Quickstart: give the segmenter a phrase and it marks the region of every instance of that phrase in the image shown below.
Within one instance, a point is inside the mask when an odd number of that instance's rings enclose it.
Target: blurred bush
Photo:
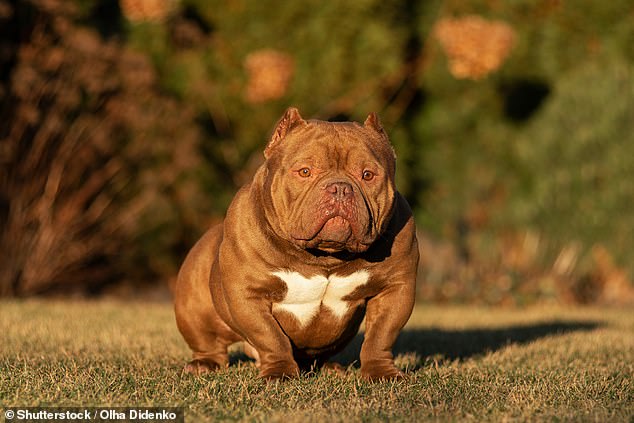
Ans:
[[[178,266],[171,250],[184,238],[181,231],[188,226],[187,212],[180,205],[196,202],[197,184],[189,181],[188,172],[199,163],[195,149],[199,139],[192,109],[161,93],[156,71],[148,57],[115,41],[103,39],[95,30],[75,23],[80,14],[73,3],[45,1],[31,3],[16,11],[18,21],[26,14],[28,19],[20,24],[18,36],[27,31],[27,39],[17,39],[4,92],[2,129],[2,169],[0,173],[0,198],[2,206],[2,225],[0,233],[0,292],[4,295],[24,295],[45,292],[53,288],[70,288],[78,286],[89,291],[123,279],[140,280],[174,272]]]
[[[398,185],[416,210],[422,239],[421,298],[432,301],[475,301],[500,304],[517,304],[545,300],[577,302],[630,301],[634,238],[631,208],[634,173],[633,117],[634,5],[625,0],[609,2],[551,0],[503,2],[476,0],[316,2],[169,0],[30,0],[16,4],[0,0],[0,97],[3,117],[0,128],[0,215],[0,292],[5,295],[23,295],[72,287],[97,292],[123,279],[136,285],[171,279],[187,249],[212,221],[221,217],[236,189],[247,181],[262,159],[261,151],[270,128],[288,105],[298,105],[304,116],[335,120],[363,119],[369,111],[379,111],[399,154]]]
[[[425,139],[415,161],[428,171],[429,189],[414,192],[421,225],[435,238],[451,240],[457,259],[452,268],[429,277],[424,288],[426,298],[461,298],[475,301],[521,303],[544,299],[577,302],[633,302],[631,279],[634,267],[631,247],[634,243],[631,208],[634,185],[634,146],[631,141],[634,125],[634,51],[632,47],[634,6],[627,2],[611,2],[609,6],[583,1],[573,5],[569,2],[545,1],[489,6],[445,1],[441,15],[467,15],[476,10],[511,24],[517,36],[510,56],[497,72],[476,81],[450,79],[444,61],[443,42],[427,44],[426,52],[433,57],[420,78],[426,93],[426,104],[415,118],[411,139]],[[505,257],[534,244],[538,250],[522,253],[530,263],[517,270]]]

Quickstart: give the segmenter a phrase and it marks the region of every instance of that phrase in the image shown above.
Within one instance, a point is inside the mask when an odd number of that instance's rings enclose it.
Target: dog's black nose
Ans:
[[[326,187],[326,191],[334,197],[338,199],[342,199],[351,196],[353,193],[353,188],[351,184],[347,182],[341,181],[330,182]]]

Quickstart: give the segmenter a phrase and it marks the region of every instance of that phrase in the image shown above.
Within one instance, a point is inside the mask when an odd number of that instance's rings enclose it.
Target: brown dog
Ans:
[[[413,309],[418,254],[413,217],[410,208],[394,186],[395,154],[376,114],[370,114],[364,124],[303,120],[296,109],[290,107],[279,122],[264,153],[266,160],[256,173],[252,182],[238,192],[228,210],[224,223],[210,229],[191,250],[180,271],[175,290],[175,309],[178,328],[193,351],[193,360],[185,367],[188,372],[199,373],[218,369],[228,364],[227,346],[238,341],[245,341],[245,351],[256,359],[262,377],[271,379],[298,376],[300,366],[321,364],[344,347],[355,335],[364,316],[366,320],[365,336],[360,355],[362,375],[370,380],[403,376],[393,364],[392,346]]]

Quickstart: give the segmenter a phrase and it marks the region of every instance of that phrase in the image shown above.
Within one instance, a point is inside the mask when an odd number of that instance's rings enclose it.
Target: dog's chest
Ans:
[[[359,287],[367,284],[370,276],[368,271],[361,270],[346,276],[341,276],[334,274],[327,277],[322,275],[316,275],[308,277],[296,272],[284,270],[271,273],[286,284],[287,289],[285,297],[279,302],[273,304],[273,311],[282,310],[291,314],[296,318],[301,326],[306,326],[317,316],[322,306],[326,308],[339,319],[345,315],[349,307],[349,302],[345,298]]]

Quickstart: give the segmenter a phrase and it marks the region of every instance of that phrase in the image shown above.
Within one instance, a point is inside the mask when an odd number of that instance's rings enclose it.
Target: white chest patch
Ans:
[[[317,275],[307,278],[299,273],[287,270],[282,270],[271,273],[281,279],[287,285],[287,292],[285,298],[280,302],[273,304],[273,310],[283,310],[294,315],[302,326],[307,325],[317,314],[321,305],[325,306],[338,317],[342,317],[348,309],[348,302],[342,299],[351,293],[358,287],[367,283],[370,275],[368,271],[361,270],[347,276],[332,275],[328,277]]]

